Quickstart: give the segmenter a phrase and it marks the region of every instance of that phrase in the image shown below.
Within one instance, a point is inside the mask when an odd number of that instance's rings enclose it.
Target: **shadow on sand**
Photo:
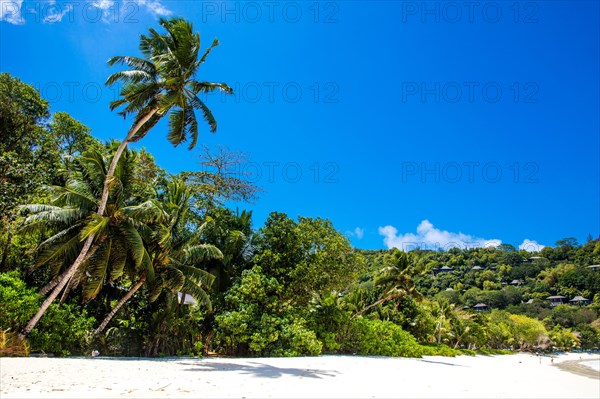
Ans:
[[[438,361],[434,361],[430,360],[420,359],[421,362],[438,364],[451,366],[466,367],[466,366],[458,364],[451,363]]]
[[[337,371],[329,370],[290,368],[284,368],[256,362],[250,362],[246,364],[207,362],[198,361],[200,362],[181,362],[180,364],[194,367],[183,370],[186,371],[237,371],[241,373],[263,378],[278,378],[287,375],[299,377],[321,379],[325,377],[335,377],[338,373]]]

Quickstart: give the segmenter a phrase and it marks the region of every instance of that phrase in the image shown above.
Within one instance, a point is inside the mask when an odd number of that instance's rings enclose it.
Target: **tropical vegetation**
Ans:
[[[162,32],[152,29],[140,38],[140,56],[117,56],[108,63],[128,68],[110,75],[106,84],[122,83],[120,98],[109,105],[132,123],[122,141],[100,142],[84,124],[63,112],[52,112],[47,101],[31,86],[5,72],[0,78],[0,356],[51,353],[57,355],[86,355],[94,349],[105,355],[128,356],[216,355],[239,356],[292,356],[328,353],[398,356],[446,355],[580,349],[589,350],[600,348],[600,269],[600,240],[591,237],[581,245],[569,237],[534,254],[505,244],[497,247],[437,251],[361,250],[351,246],[349,239],[324,218],[296,217],[273,211],[262,226],[254,228],[251,211],[228,208],[230,203],[249,204],[261,190],[242,177],[226,173],[223,164],[244,163],[244,156],[227,150],[204,147],[201,171],[190,170],[173,175],[161,168],[147,150],[128,148],[151,132],[162,117],[169,117],[167,140],[175,146],[187,142],[190,149],[197,145],[200,127],[195,112],[199,110],[211,133],[217,130],[217,121],[200,95],[216,90],[232,93],[227,84],[199,81],[199,69],[219,41],[215,41],[202,53],[199,36],[188,22],[177,18],[160,21]]]

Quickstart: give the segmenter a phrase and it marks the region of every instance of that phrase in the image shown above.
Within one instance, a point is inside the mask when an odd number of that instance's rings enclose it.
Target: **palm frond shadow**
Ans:
[[[334,377],[339,373],[334,370],[291,368],[278,367],[262,363],[254,362],[250,362],[247,364],[204,362],[201,361],[197,363],[192,363],[186,362],[180,364],[185,365],[194,366],[183,371],[236,371],[261,378],[278,378],[286,375],[307,378],[321,379],[327,377]]]
[[[467,367],[467,366],[459,364],[452,363],[446,362],[429,360],[423,359],[418,359],[422,362],[428,363],[439,364],[449,366]]]

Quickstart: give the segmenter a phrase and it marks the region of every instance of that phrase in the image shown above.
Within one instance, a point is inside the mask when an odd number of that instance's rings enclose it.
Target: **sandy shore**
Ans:
[[[600,383],[598,372],[588,365],[599,361],[597,356],[582,354],[567,354],[556,357],[552,366],[550,358],[524,354],[499,356],[428,357],[421,359],[346,356],[324,356],[311,358],[201,359],[183,359],[153,360],[149,359],[57,358],[0,358],[0,398],[64,397],[106,398],[113,397],[164,397],[249,398],[253,397],[296,398],[393,398],[411,397],[434,398],[600,398]]]

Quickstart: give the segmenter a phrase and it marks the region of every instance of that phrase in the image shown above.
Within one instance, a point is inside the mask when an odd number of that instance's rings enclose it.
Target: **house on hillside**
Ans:
[[[539,256],[531,256],[533,257],[529,257],[526,261],[531,262],[536,261],[534,260],[544,259],[543,257]]]
[[[600,271],[600,265],[591,265],[587,267],[591,269],[594,271]]]
[[[546,298],[546,299],[550,301],[550,306],[554,307],[555,306],[565,303],[566,297],[558,295],[554,296],[550,296]]]
[[[453,272],[454,270],[454,269],[447,266],[442,266],[441,268],[437,268],[433,269],[433,274],[436,275],[439,273],[446,273]]]
[[[584,296],[577,295],[579,296],[576,296],[572,299],[569,302],[574,305],[584,306],[590,304],[591,301],[589,299],[582,297]]]
[[[489,311],[490,309],[490,307],[486,304],[482,303],[478,303],[472,307],[473,310],[478,312]]]

